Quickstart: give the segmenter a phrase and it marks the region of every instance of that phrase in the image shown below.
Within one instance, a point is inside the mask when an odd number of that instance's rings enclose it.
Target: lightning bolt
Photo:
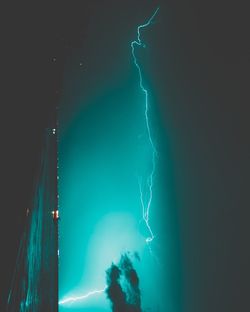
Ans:
[[[59,302],[60,305],[68,303],[74,303],[74,302],[83,300],[89,298],[91,296],[99,294],[104,293],[107,288],[107,286],[104,288],[99,290],[95,290],[91,291],[86,294],[79,296],[69,297],[60,301]]]
[[[148,115],[149,111],[148,90],[143,86],[142,72],[135,53],[135,47],[146,47],[141,38],[141,30],[151,25],[154,18],[159,10],[158,7],[153,14],[146,23],[138,26],[137,29],[137,39],[131,42],[131,49],[134,63],[138,71],[139,77],[139,85],[141,89],[144,94],[145,102],[145,108],[144,112],[148,138],[150,146],[152,150],[152,168],[147,178],[148,198],[145,202],[144,195],[142,186],[142,182],[138,179],[140,194],[140,200],[141,202],[143,219],[147,228],[149,232],[149,236],[145,239],[147,244],[151,243],[155,237],[150,225],[149,221],[149,216],[153,194],[153,180],[155,172],[156,166],[156,161],[157,151],[154,143],[152,137],[149,119]],[[73,296],[59,301],[59,305],[70,304],[75,302],[84,300],[92,296],[101,294],[105,292],[107,288],[106,285],[103,289],[95,290],[89,292],[83,295],[79,296]]]
[[[152,136],[149,119],[149,110],[148,91],[145,87],[143,83],[142,72],[135,53],[135,47],[141,47],[145,48],[146,47],[141,38],[141,30],[151,25],[153,20],[158,12],[159,10],[159,6],[153,14],[146,23],[142,24],[137,27],[137,39],[131,42],[131,48],[133,60],[138,72],[139,78],[139,84],[140,88],[144,95],[145,101],[145,108],[144,112],[148,138],[150,146],[152,150],[152,168],[147,178],[147,186],[148,198],[146,201],[144,194],[141,180],[138,180],[140,193],[140,200],[141,202],[143,219],[150,235],[146,239],[146,243],[151,243],[155,237],[149,222],[149,217],[153,194],[153,182],[156,166],[156,161],[157,151],[155,145],[153,141]]]

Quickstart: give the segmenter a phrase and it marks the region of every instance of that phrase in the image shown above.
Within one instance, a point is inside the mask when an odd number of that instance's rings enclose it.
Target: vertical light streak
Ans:
[[[139,79],[139,85],[141,90],[144,94],[145,102],[145,108],[144,112],[148,138],[149,142],[152,152],[152,168],[149,175],[148,175],[146,183],[147,187],[148,197],[146,200],[144,195],[141,181],[139,181],[140,199],[141,202],[143,219],[150,235],[146,239],[146,243],[151,243],[155,237],[149,222],[150,211],[153,195],[153,182],[156,166],[156,161],[157,151],[154,143],[152,137],[151,129],[149,119],[149,110],[148,91],[143,84],[142,71],[137,59],[135,52],[135,47],[141,47],[145,48],[146,47],[141,38],[141,30],[151,25],[153,20],[160,9],[158,7],[153,14],[146,23],[142,24],[137,27],[137,39],[131,42],[131,48],[133,60],[136,67],[138,71]]]

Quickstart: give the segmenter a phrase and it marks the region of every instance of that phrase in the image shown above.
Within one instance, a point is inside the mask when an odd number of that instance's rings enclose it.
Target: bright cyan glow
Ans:
[[[94,290],[87,293],[83,295],[79,296],[75,296],[69,297],[60,301],[59,302],[60,305],[68,303],[68,304],[73,303],[76,301],[81,301],[86,299],[90,297],[91,296],[99,294],[105,292],[106,288],[105,286],[105,288],[98,290]]]

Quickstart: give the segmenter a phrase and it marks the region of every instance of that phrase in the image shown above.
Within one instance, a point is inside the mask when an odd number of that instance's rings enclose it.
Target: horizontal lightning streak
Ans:
[[[87,293],[83,295],[79,296],[75,296],[69,297],[60,301],[59,302],[60,305],[68,303],[73,303],[77,301],[81,301],[90,297],[94,295],[100,294],[104,292],[105,292],[105,291],[107,287],[104,288],[99,290],[94,290]]]
[[[137,40],[132,41],[131,45],[133,60],[136,67],[138,71],[139,77],[139,84],[141,89],[144,94],[145,98],[145,108],[144,112],[147,131],[149,142],[152,149],[152,169],[147,179],[147,186],[149,194],[148,195],[148,199],[145,203],[144,196],[141,181],[139,181],[140,198],[142,209],[143,219],[147,228],[149,232],[149,236],[146,239],[146,243],[152,242],[155,237],[150,225],[149,220],[149,216],[151,205],[153,194],[153,179],[155,172],[156,165],[155,163],[156,161],[157,151],[152,138],[151,130],[150,126],[148,113],[149,109],[148,96],[148,90],[143,86],[142,72],[135,53],[135,46],[141,47],[145,48],[146,47],[141,38],[141,30],[151,25],[154,18],[159,10],[159,8],[157,8],[154,13],[146,23],[138,26],[137,31]]]

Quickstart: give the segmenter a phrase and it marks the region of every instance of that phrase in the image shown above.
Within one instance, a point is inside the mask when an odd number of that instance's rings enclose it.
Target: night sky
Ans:
[[[159,166],[161,174],[161,206],[171,206],[170,228],[166,229],[165,238],[171,232],[177,241],[171,252],[181,261],[175,264],[177,275],[172,287],[173,311],[248,311],[249,273],[249,162],[249,73],[250,67],[249,24],[246,6],[219,1],[202,4],[198,1],[165,1],[125,1],[115,4],[110,1],[85,1],[79,4],[65,6],[59,5],[25,7],[21,5],[3,10],[4,22],[1,49],[1,74],[2,78],[1,107],[1,186],[2,207],[1,228],[2,249],[1,256],[1,304],[5,302],[14,266],[19,240],[24,224],[26,208],[31,206],[33,186],[39,166],[39,157],[42,144],[43,129],[49,125],[55,107],[67,99],[67,86],[77,91],[81,89],[81,80],[89,88],[94,88],[94,80],[106,90],[108,77],[114,72],[117,66],[122,69],[127,64],[119,65],[126,39],[131,40],[132,30],[149,16],[154,8],[160,4],[161,12],[153,33],[146,38],[153,49],[145,56],[145,71],[150,77],[149,84],[155,104],[154,121],[159,124],[156,136],[160,143],[160,159]],[[68,123],[79,108],[76,100],[73,107],[64,105],[64,126]],[[88,69],[92,66],[102,66],[102,76],[88,78]],[[91,42],[91,27],[94,23],[100,35],[99,42]],[[123,44],[110,54],[113,40]],[[99,60],[99,64],[90,62],[92,53]],[[119,36],[129,36],[120,41]],[[78,85],[71,86],[77,79]]]

